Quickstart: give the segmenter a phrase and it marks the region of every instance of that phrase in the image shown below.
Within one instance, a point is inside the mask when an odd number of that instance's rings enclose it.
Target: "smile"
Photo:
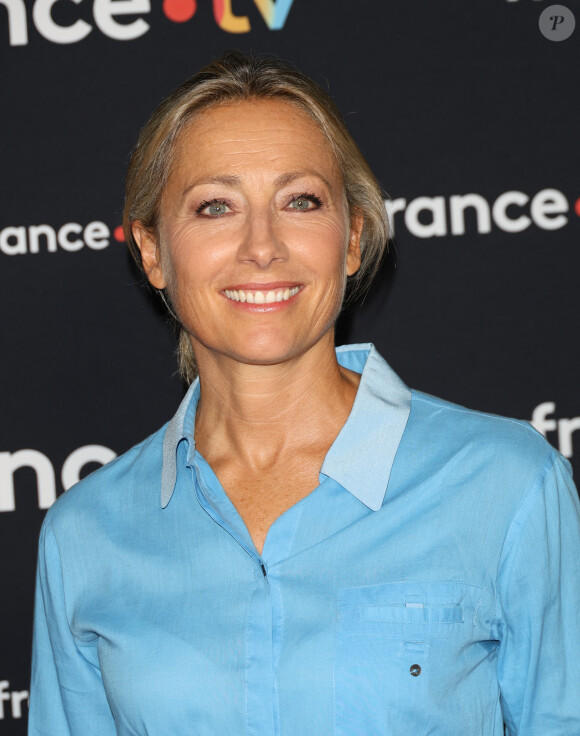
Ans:
[[[300,289],[300,285],[290,288],[282,288],[266,290],[246,290],[236,289],[232,290],[228,289],[224,290],[223,294],[229,299],[233,301],[252,304],[271,304],[286,301],[297,294]]]

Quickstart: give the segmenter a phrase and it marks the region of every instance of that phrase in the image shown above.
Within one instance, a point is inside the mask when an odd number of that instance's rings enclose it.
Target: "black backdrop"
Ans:
[[[387,262],[368,300],[340,319],[340,341],[373,341],[409,385],[480,410],[530,419],[575,463],[580,451],[580,416],[577,288],[579,264],[578,83],[580,29],[561,42],[541,35],[537,19],[550,3],[542,0],[357,0],[31,0],[0,0],[1,157],[0,244],[1,356],[0,513],[0,730],[6,734],[25,734],[36,542],[45,509],[72,481],[146,436],[171,416],[184,390],[175,373],[173,338],[159,309],[133,270],[119,236],[124,170],[141,124],[164,95],[211,58],[230,48],[270,52],[289,59],[330,89],[393,204],[399,266]],[[579,3],[570,0],[565,6],[578,16]]]

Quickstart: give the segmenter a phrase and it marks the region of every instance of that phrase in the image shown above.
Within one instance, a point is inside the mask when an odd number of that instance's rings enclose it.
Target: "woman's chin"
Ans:
[[[301,351],[292,348],[294,346],[288,346],[284,349],[280,348],[277,349],[270,346],[268,349],[245,350],[236,354],[235,359],[240,365],[255,366],[270,366],[282,364],[291,360],[299,355]]]
[[[210,363],[215,362],[232,361],[241,365],[256,366],[268,366],[289,362],[306,354],[327,338],[329,343],[334,347],[334,339],[330,325],[312,325],[311,330],[268,329],[246,330],[229,335],[209,332],[205,335],[200,335],[192,340],[194,351],[200,370],[205,362],[204,353]],[[219,334],[219,338],[215,340],[215,334]]]
[[[288,363],[297,358],[309,349],[309,345],[302,346],[295,343],[277,344],[268,343],[268,344],[247,345],[225,351],[221,356],[229,361],[236,363],[240,366],[253,366],[257,367],[264,366],[273,366]],[[220,362],[220,353],[214,352],[214,357]]]

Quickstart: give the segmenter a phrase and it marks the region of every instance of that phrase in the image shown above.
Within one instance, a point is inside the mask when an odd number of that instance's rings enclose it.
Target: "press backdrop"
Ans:
[[[579,335],[578,285],[580,213],[578,81],[580,28],[565,40],[557,40],[580,8],[573,0],[551,12],[542,35],[538,19],[550,2],[534,0],[275,0],[0,0],[0,181],[0,348],[0,733],[25,734],[37,534],[47,507],[73,482],[152,432],[172,415],[184,391],[175,371],[173,337],[158,307],[130,265],[120,230],[124,172],[140,126],[166,93],[227,48],[270,52],[288,58],[330,90],[391,201],[399,265],[387,261],[368,300],[340,320],[340,341],[373,341],[408,385],[474,408],[535,421],[551,442],[577,465],[580,454]]]

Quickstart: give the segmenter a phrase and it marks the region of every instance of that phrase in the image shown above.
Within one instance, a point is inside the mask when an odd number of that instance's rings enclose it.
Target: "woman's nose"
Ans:
[[[286,261],[288,256],[288,251],[283,239],[280,227],[276,225],[273,215],[269,212],[263,212],[250,215],[243,240],[240,244],[237,257],[243,262],[252,262],[261,268],[267,268],[273,261]]]

